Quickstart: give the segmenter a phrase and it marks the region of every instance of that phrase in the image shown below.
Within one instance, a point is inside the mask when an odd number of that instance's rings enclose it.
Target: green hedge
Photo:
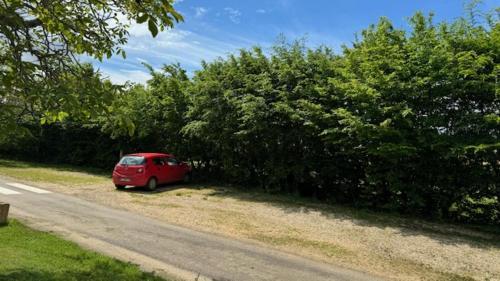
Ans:
[[[303,42],[279,43],[267,54],[257,47],[207,63],[190,78],[179,65],[167,65],[160,71],[151,70],[153,77],[146,86],[132,86],[115,98],[111,115],[98,120],[95,127],[65,124],[48,126],[28,144],[18,146],[17,152],[43,160],[107,167],[114,164],[119,151],[160,150],[172,152],[192,161],[198,173],[209,178],[250,187],[258,186],[272,192],[290,192],[356,206],[383,209],[473,223],[499,224],[500,142],[500,92],[498,84],[500,52],[500,24],[489,17],[489,25],[474,25],[463,19],[450,23],[433,24],[432,18],[417,14],[410,19],[412,29],[408,31],[397,29],[385,18],[366,29],[352,47],[344,47],[342,54],[336,54],[326,47],[307,49]]]

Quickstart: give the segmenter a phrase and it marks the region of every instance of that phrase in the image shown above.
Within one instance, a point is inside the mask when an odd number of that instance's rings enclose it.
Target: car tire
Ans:
[[[115,184],[115,188],[118,190],[122,190],[126,188],[125,187],[124,185]]]
[[[187,173],[184,175],[183,182],[186,183],[192,182],[191,181],[191,173]]]
[[[157,186],[157,182],[156,178],[153,177],[149,179],[146,187],[148,190],[153,191],[155,190]]]

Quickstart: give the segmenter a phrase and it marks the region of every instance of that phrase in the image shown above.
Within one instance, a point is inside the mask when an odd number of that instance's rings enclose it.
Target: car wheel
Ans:
[[[157,182],[156,178],[150,178],[147,184],[147,189],[151,191],[155,190],[157,186]]]
[[[185,183],[189,183],[191,180],[191,173],[187,173],[184,175],[183,182]]]
[[[118,190],[122,190],[126,187],[123,185],[115,184],[115,188]]]

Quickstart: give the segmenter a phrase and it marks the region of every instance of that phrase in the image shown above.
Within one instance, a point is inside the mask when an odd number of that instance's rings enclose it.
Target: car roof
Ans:
[[[147,158],[160,157],[173,157],[173,155],[172,154],[160,153],[156,153],[147,152],[143,153],[136,153],[125,155],[126,156],[139,156]]]

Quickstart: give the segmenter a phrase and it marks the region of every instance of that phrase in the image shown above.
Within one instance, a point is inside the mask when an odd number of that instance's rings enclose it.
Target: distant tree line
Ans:
[[[500,27],[497,14],[491,14],[478,22],[461,18],[451,23],[434,24],[431,18],[418,13],[409,20],[411,31],[396,29],[388,19],[382,18],[378,23],[363,30],[358,40],[338,54],[327,47],[307,48],[304,42],[280,42],[268,53],[258,47],[202,64],[202,68],[191,77],[178,65],[165,65],[160,72],[150,68],[153,78],[144,85],[129,85],[113,93],[114,98],[108,113],[83,124],[68,117],[63,122],[41,125],[37,122],[26,121],[30,134],[14,136],[1,146],[2,152],[47,161],[55,161],[112,168],[121,149],[128,153],[141,150],[167,151],[193,163],[198,175],[206,179],[265,189],[271,192],[294,193],[353,206],[389,210],[471,223],[500,224],[500,141]]]

